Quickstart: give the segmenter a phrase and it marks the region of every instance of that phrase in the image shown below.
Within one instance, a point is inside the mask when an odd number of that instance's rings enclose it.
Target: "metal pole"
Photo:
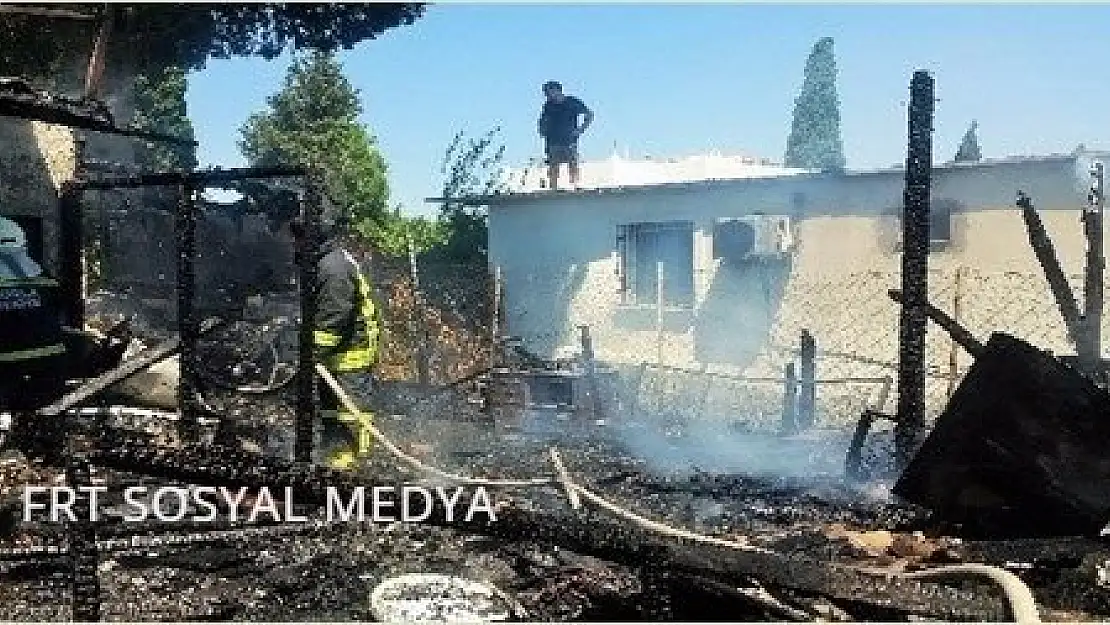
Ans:
[[[294,459],[301,463],[311,463],[312,457],[317,406],[315,359],[313,331],[315,327],[317,314],[318,266],[321,248],[319,227],[321,208],[321,197],[318,180],[314,174],[306,177],[300,210],[304,233],[303,242],[298,247],[296,255],[299,273],[299,290],[301,317],[298,335],[299,348],[298,353],[297,391],[294,442]]]
[[[657,271],[656,282],[656,318],[657,340],[657,363],[661,365],[664,364],[664,341],[663,337],[664,329],[664,291],[663,287],[664,283],[664,270],[662,261],[657,261],[656,266]]]
[[[1103,282],[1105,264],[1103,239],[1104,235],[1103,228],[1104,178],[1103,166],[1102,162],[1095,162],[1090,171],[1091,180],[1087,206],[1083,216],[1084,229],[1087,242],[1087,250],[1084,293],[1085,303],[1084,318],[1085,334],[1084,338],[1085,348],[1078,351],[1088,362],[1082,364],[1084,369],[1100,378],[1102,374],[1101,326],[1104,301]]]
[[[418,379],[421,386],[430,384],[430,378],[427,348],[427,333],[423,315],[422,297],[419,280],[415,250],[411,237],[407,240],[410,265],[410,276],[413,293],[413,312],[412,316],[414,337],[417,342],[417,363]]]
[[[500,337],[500,318],[502,294],[502,278],[501,267],[498,265],[494,267],[493,286],[493,297],[491,329],[491,339],[494,352],[496,354]]]
[[[946,393],[946,397],[950,399],[953,394],[956,387],[958,372],[958,354],[959,344],[953,337],[950,341],[949,362],[949,378]],[[953,320],[958,323],[961,311],[962,282],[962,278],[964,267],[958,266],[955,274],[953,304]]]
[[[178,300],[177,321],[181,344],[179,387],[179,403],[182,411],[181,434],[186,441],[194,441],[197,434],[197,418],[199,410],[197,394],[200,388],[198,370],[197,350],[199,330],[199,324],[195,313],[194,300],[196,284],[195,266],[196,248],[196,189],[189,185],[182,185],[179,190],[181,195],[176,218],[176,226],[178,261],[177,270],[177,290]]]
[[[896,466],[899,472],[906,467],[922,440],[925,423],[925,343],[927,324],[927,268],[930,239],[929,230],[930,189],[934,100],[934,81],[927,71],[916,71],[911,82],[911,98],[908,117],[908,151],[906,165],[903,220],[902,288],[903,299],[900,318],[900,351],[898,373],[898,421],[895,428]]]

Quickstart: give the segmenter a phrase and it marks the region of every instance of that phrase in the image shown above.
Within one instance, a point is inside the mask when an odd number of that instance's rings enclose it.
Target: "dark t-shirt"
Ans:
[[[544,130],[543,134],[549,144],[560,145],[569,145],[572,141],[572,132],[578,128],[578,116],[586,114],[588,109],[580,99],[567,95],[561,102],[555,103],[548,101],[544,103],[541,115]]]

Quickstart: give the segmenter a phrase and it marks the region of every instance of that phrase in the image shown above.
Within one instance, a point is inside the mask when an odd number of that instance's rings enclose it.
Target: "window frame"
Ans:
[[[687,274],[684,279],[688,286],[686,295],[680,299],[668,298],[664,292],[663,310],[691,310],[695,307],[696,297],[696,250],[695,237],[697,230],[696,223],[691,220],[668,220],[625,223],[617,225],[616,246],[618,286],[621,308],[654,309],[658,306],[654,293],[650,298],[641,298],[635,268],[639,263],[639,254],[643,253],[638,247],[637,242],[644,232],[655,233],[669,231],[676,231],[689,236],[689,244],[690,254],[682,271]]]

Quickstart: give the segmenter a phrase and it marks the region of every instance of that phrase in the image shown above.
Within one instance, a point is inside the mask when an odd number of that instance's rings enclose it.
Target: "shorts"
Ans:
[[[564,145],[547,143],[546,147],[547,165],[571,164],[578,164],[578,150],[575,141]]]

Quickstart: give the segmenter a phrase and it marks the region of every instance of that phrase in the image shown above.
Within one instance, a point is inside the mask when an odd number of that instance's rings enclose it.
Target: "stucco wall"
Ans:
[[[58,196],[61,184],[72,177],[75,165],[75,147],[72,130],[59,126],[0,117],[0,210],[3,214],[37,216],[43,218],[43,235],[46,240],[55,240],[57,236]],[[43,245],[44,262],[50,270],[56,270],[59,256],[56,246]]]
[[[898,308],[885,293],[900,286],[900,255],[896,252],[897,218],[883,215],[900,204],[904,181],[898,171],[847,177],[814,177],[722,183],[638,192],[554,195],[490,207],[490,262],[500,266],[505,280],[506,314],[509,331],[538,353],[550,356],[558,346],[575,343],[575,325],[590,324],[599,358],[623,365],[647,362],[760,376],[780,376],[804,327],[814,334],[819,348],[819,378],[894,376],[897,357]],[[1070,353],[1059,317],[1040,268],[1028,244],[1024,224],[1013,203],[1018,188],[1032,195],[1067,271],[1079,285],[1085,247],[1078,210],[1083,204],[1084,170],[1073,160],[1061,159],[935,170],[933,197],[956,199],[963,209],[952,217],[952,243],[930,255],[930,298],[951,312],[958,268],[963,273],[960,320],[984,340],[993,329],[1007,331],[1048,349]],[[620,306],[616,229],[619,224],[672,220],[694,221],[695,309],[666,311],[661,342],[654,309]],[[712,256],[712,225],[715,218],[738,216],[754,212],[794,214],[798,249],[789,265],[747,270],[751,276],[725,271]],[[943,403],[952,342],[941,331],[930,328],[927,353],[935,378],[930,380],[930,409],[935,412]],[[964,354],[958,355],[961,372],[970,364]],[[794,209],[799,193],[804,195],[800,213]],[[737,358],[719,357],[731,351]]]

